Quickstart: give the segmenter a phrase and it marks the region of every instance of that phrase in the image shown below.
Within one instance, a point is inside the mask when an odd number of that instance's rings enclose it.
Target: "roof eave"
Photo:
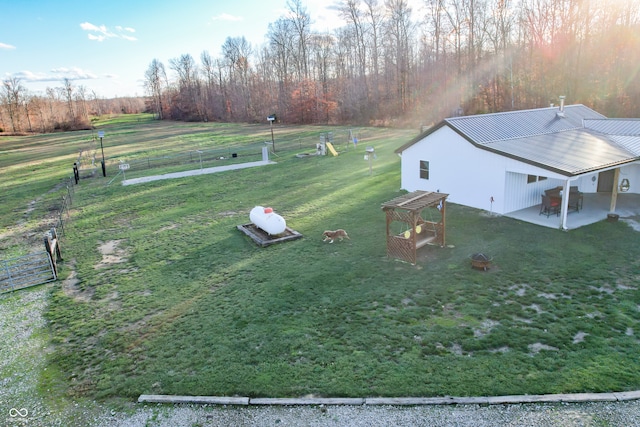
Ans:
[[[400,147],[393,151],[395,152],[393,153],[400,154],[407,149],[428,136],[447,124],[444,120],[439,123],[433,126],[427,130],[421,133]]]

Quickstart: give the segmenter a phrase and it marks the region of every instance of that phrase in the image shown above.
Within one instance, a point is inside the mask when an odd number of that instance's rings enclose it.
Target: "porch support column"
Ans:
[[[618,184],[619,180],[620,168],[616,168],[614,171],[614,175],[612,192],[610,208],[610,213],[611,213],[615,212],[617,200],[618,192]]]
[[[561,217],[560,228],[565,231],[568,229],[567,224],[568,205],[569,197],[570,184],[570,180],[565,180],[563,186],[561,202]]]

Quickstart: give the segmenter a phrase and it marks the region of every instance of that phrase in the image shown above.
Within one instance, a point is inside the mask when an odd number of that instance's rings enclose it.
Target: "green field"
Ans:
[[[314,396],[460,396],[622,391],[640,389],[640,284],[640,247],[637,233],[623,222],[601,222],[566,233],[452,204],[447,207],[447,247],[423,247],[416,266],[386,258],[384,202],[400,195],[400,158],[392,151],[417,134],[415,130],[360,128],[358,149],[346,143],[349,128],[281,127],[276,129],[277,164],[249,169],[127,186],[115,177],[118,162],[209,149],[236,150],[270,141],[268,126],[158,122],[142,119],[96,123],[104,132],[109,175],[82,179],[75,189],[73,207],[63,240],[64,261],[61,280],[51,287],[46,315],[51,343],[41,386],[78,397],[135,399],[141,394],[224,395],[283,397]],[[61,195],[56,186],[69,177],[79,148],[90,143],[90,131],[29,137],[0,138],[3,254],[23,254],[35,245],[21,230],[45,231],[50,208]],[[249,212],[256,205],[271,206],[304,238],[261,249],[235,227],[249,221]],[[322,132],[333,132],[340,156],[297,158],[295,153],[313,152]],[[494,267],[486,272],[470,269],[469,255],[479,251],[494,255]],[[330,244],[321,242],[324,229],[346,228],[352,240]],[[371,175],[363,155],[368,144],[377,150]]]

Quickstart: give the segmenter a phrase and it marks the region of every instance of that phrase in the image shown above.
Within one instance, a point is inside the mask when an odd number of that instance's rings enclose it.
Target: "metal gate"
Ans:
[[[55,269],[51,257],[48,252],[44,251],[6,260],[0,260],[0,293],[8,292],[53,281],[57,278]]]

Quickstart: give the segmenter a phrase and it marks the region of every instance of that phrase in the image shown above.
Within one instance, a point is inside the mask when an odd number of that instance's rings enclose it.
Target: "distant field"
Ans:
[[[245,125],[158,122],[140,117],[95,123],[103,132],[108,175],[82,179],[76,187],[71,220],[65,232],[63,278],[51,291],[46,317],[51,329],[51,352],[42,389],[54,387],[72,396],[133,399],[142,394],[229,395],[283,397],[306,396],[457,396],[619,391],[640,389],[640,304],[640,236],[624,223],[602,222],[567,233],[527,224],[450,203],[447,212],[447,247],[424,247],[415,266],[386,258],[383,202],[400,195],[399,158],[393,151],[416,134],[416,130],[358,128],[359,147],[347,144],[348,128],[275,126],[276,165],[123,187],[115,177],[119,162],[212,149],[232,151],[261,146],[272,138],[267,124]],[[4,202],[0,207],[3,254],[29,250],[27,227],[38,231],[58,193],[49,191],[70,175],[80,147],[95,145],[91,132],[0,139],[0,186]],[[249,212],[256,205],[271,206],[304,238],[261,249],[235,227],[249,221]],[[294,154],[314,151],[321,134],[332,131],[340,156],[297,158]],[[471,270],[468,255],[480,251],[494,255],[495,266],[487,272]],[[321,232],[339,227],[347,230],[352,240],[323,244]],[[363,154],[368,145],[375,147],[372,175]],[[197,161],[179,166],[199,168]],[[33,200],[39,201],[33,210],[26,209]]]

